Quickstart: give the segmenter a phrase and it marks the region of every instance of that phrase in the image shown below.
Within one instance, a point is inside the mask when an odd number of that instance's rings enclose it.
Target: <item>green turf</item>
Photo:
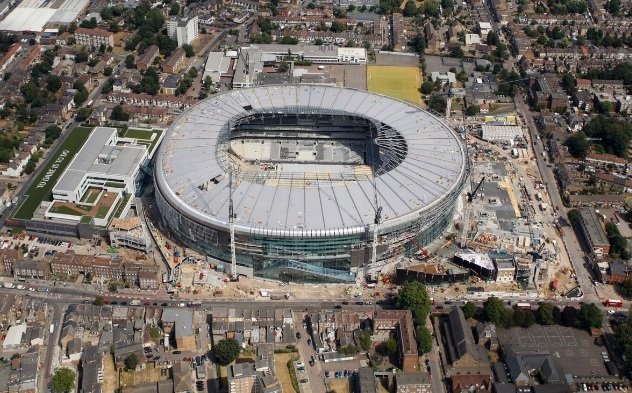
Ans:
[[[51,213],[55,213],[69,215],[79,216],[83,216],[84,214],[73,209],[67,206],[63,206],[53,207],[50,210]]]
[[[369,91],[386,95],[398,99],[411,102],[416,105],[421,105],[422,101],[420,87],[422,82],[420,69],[416,67],[390,66],[367,66],[367,87]]]
[[[34,212],[42,201],[51,201],[52,189],[61,175],[88,138],[93,128],[83,127],[76,127],[61,146],[53,153],[53,157],[32,184],[26,192],[21,204],[14,212],[12,217],[20,219],[31,219]],[[68,151],[66,158],[60,163],[54,174],[52,174],[45,186],[41,188],[37,188],[38,185],[64,150]]]
[[[81,200],[80,202],[82,203],[93,204],[97,199],[100,193],[98,190],[90,189],[88,191]]]
[[[125,184],[123,183],[111,182],[107,182],[103,185],[106,187],[119,188],[125,188]]]
[[[153,151],[157,144],[163,131],[159,129],[146,130],[134,129],[128,129],[124,136],[124,137],[137,139],[139,144],[144,144],[148,145],[148,151],[150,155]],[[151,139],[152,133],[156,135],[152,141]]]
[[[97,213],[95,218],[102,219],[106,217],[110,209],[110,206],[100,206],[98,209]]]

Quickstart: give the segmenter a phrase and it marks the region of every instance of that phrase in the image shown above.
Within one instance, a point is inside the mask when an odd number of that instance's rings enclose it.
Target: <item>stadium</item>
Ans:
[[[155,200],[165,223],[183,244],[212,258],[230,272],[234,253],[237,274],[285,281],[339,283],[355,281],[355,277],[371,268],[388,268],[400,256],[414,254],[441,235],[451,221],[457,201],[468,178],[469,166],[462,139],[437,117],[409,103],[365,91],[338,87],[307,85],[287,85],[239,89],[211,97],[187,109],[168,129],[155,161]]]

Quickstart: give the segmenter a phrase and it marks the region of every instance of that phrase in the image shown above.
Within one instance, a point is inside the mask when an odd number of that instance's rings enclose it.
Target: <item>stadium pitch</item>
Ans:
[[[367,86],[369,91],[381,94],[398,99],[410,102],[419,106],[423,106],[420,89],[422,81],[421,70],[417,67],[387,66],[367,66]]]

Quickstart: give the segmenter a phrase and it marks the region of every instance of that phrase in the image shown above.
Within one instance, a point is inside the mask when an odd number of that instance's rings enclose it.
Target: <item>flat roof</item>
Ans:
[[[0,31],[42,31],[44,27],[47,23],[69,23],[76,19],[80,12],[81,12],[88,6],[88,0],[65,0],[56,8],[51,8],[58,3],[47,0],[24,0],[0,22]]]
[[[227,172],[231,165],[224,149],[229,132],[227,123],[255,113],[323,113],[364,117],[376,124],[388,125],[405,140],[406,152],[399,165],[377,175],[376,183],[379,202],[382,206],[383,228],[405,223],[426,211],[431,211],[460,193],[466,174],[466,158],[462,140],[442,120],[412,104],[370,92],[340,87],[308,85],[286,85],[233,90],[207,99],[189,108],[171,125],[161,146],[156,163],[156,182],[163,196],[182,213],[217,226],[228,227],[229,190]],[[326,230],[325,235],[364,233],[367,226],[374,223],[374,186],[370,168],[364,166],[368,173],[360,176],[357,168],[339,164],[339,173],[323,172],[323,165],[299,163],[282,164],[277,175],[261,171],[257,179],[240,179],[240,169],[231,168],[238,181],[233,181],[233,199],[236,231],[272,234],[281,231],[283,236],[323,235],[322,230]],[[380,155],[401,155],[401,146],[385,137],[383,142],[377,141]],[[216,179],[216,184],[204,191],[202,184]],[[304,182],[306,173],[314,181]]]
[[[113,133],[117,133],[117,129],[108,127],[96,127],[92,132],[88,139],[59,180],[53,189],[55,191],[61,190],[65,191],[70,190],[75,190],[86,174],[101,174],[113,176],[121,176],[128,177],[133,175],[142,162],[147,153],[147,148],[143,145],[127,145],[119,146],[107,144]],[[111,160],[108,164],[105,162]]]
[[[597,216],[597,213],[591,208],[583,208],[579,210],[581,214],[585,229],[593,244],[596,245],[609,245],[609,241],[603,228]]]

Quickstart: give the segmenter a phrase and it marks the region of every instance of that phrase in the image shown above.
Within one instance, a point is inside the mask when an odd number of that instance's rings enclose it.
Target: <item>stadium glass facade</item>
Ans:
[[[350,269],[360,267],[371,259],[372,228],[368,228],[365,234],[297,238],[267,237],[236,232],[235,243],[237,264],[242,269],[252,269],[252,276],[283,281],[321,283],[337,283],[352,282],[356,280]],[[412,255],[420,250],[409,240],[413,238],[420,246],[424,247],[440,236],[451,222],[457,197],[462,189],[462,186],[431,211],[417,219],[409,222],[389,227],[384,226],[377,231],[379,236],[377,258],[378,263],[388,263],[396,252],[402,255]],[[193,220],[172,206],[162,197],[158,186],[156,192],[156,201],[166,223],[183,244],[197,251],[225,262],[230,262],[230,233],[222,228],[216,229]]]

